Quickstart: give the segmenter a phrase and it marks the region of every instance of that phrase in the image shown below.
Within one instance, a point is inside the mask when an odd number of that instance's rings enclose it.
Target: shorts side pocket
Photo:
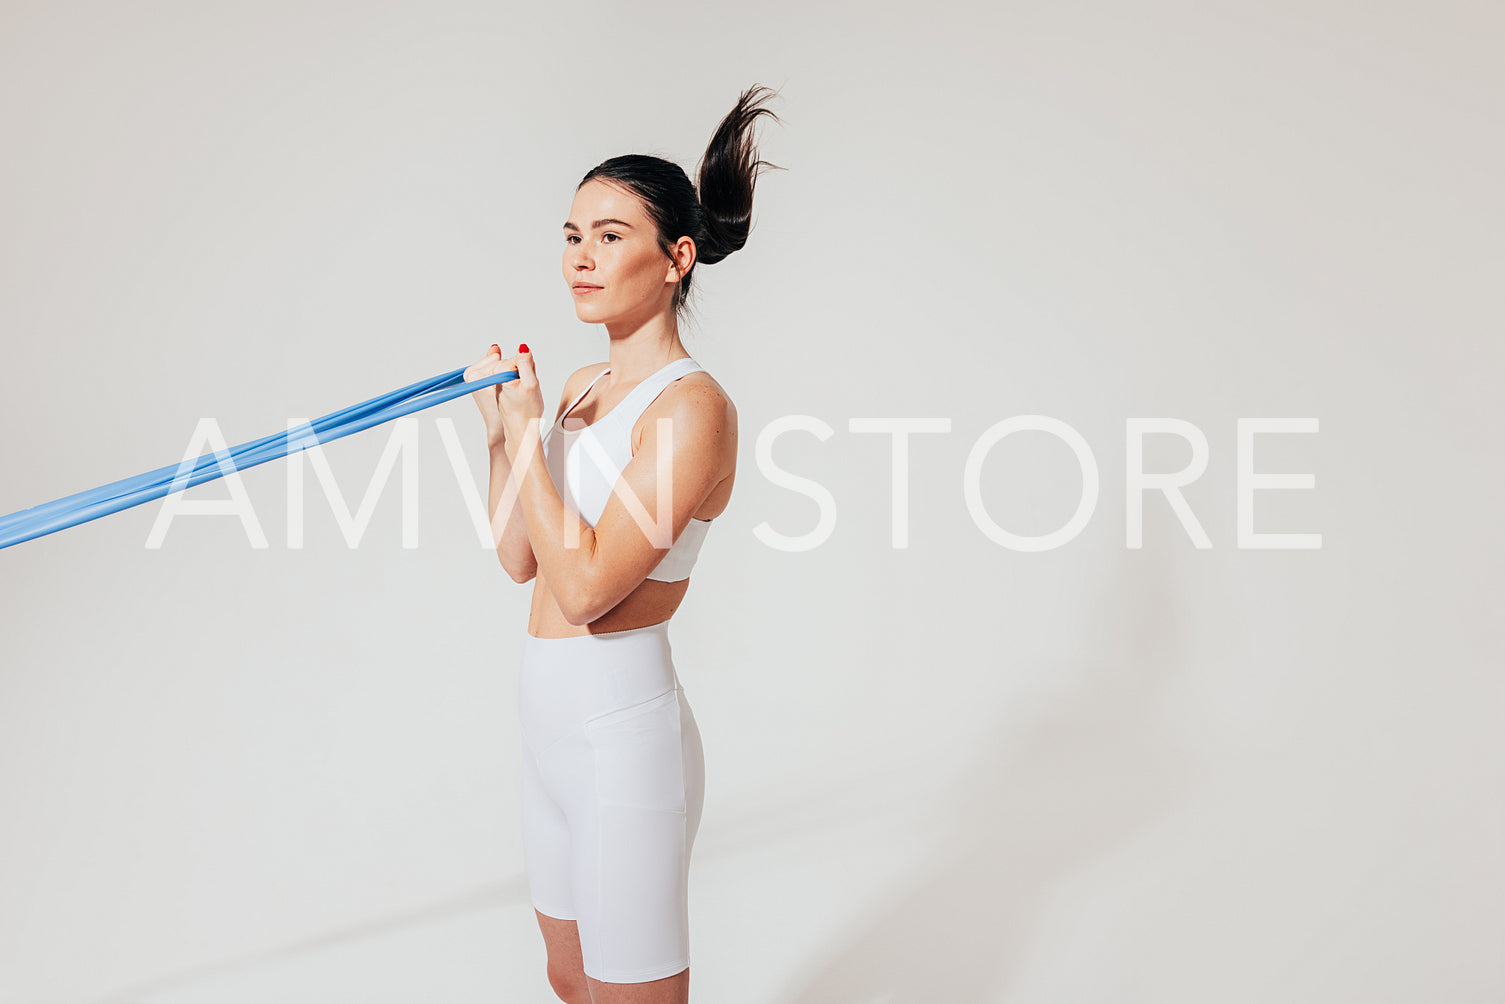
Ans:
[[[658,696],[588,720],[582,727],[595,758],[596,792],[600,803],[678,813],[686,813],[685,763],[681,739],[682,690],[677,687]]]

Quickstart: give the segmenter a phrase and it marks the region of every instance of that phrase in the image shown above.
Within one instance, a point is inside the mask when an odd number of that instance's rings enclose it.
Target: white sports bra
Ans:
[[[691,372],[704,370],[693,358],[685,357],[672,361],[637,384],[619,403],[591,424],[573,429],[564,428],[563,421],[597,381],[609,371],[609,366],[597,374],[561,415],[542,439],[547,468],[566,508],[594,528],[622,470],[632,458],[632,429],[644,410],[671,382]],[[679,581],[688,577],[712,521],[693,518],[647,578],[659,581]]]

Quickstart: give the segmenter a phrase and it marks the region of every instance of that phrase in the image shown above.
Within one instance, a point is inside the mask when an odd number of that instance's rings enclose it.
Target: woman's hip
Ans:
[[[613,722],[633,718],[635,709],[647,710],[680,689],[665,622],[622,631],[554,638],[526,635],[518,683],[518,710],[524,742],[536,755],[566,735],[601,729]]]

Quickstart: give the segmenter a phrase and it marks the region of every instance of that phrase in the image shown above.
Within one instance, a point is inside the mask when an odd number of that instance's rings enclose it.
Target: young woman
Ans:
[[[712,522],[727,507],[735,476],[738,413],[723,389],[686,351],[678,331],[696,264],[714,264],[745,245],[759,166],[751,133],[770,90],[756,85],[745,92],[717,128],[700,164],[698,192],[680,166],[653,156],[614,157],[590,171],[577,187],[564,230],[563,274],[579,320],[606,326],[609,362],[584,367],[567,378],[553,424],[541,432],[544,405],[532,355],[525,344],[509,359],[495,346],[465,374],[468,380],[515,368],[518,378],[475,393],[487,428],[491,460],[490,508],[493,528],[510,482],[516,494],[497,535],[498,559],[516,582],[535,581],[519,681],[524,855],[531,898],[547,948],[549,982],[567,1004],[688,1002],[688,866],[703,806],[704,764],[700,735],[673,662],[666,626],[688,589],[690,570]]]

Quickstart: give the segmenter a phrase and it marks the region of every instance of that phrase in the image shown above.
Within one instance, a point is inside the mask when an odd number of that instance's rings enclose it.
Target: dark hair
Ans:
[[[675,243],[680,237],[689,236],[696,246],[696,264],[715,264],[745,246],[751,227],[751,212],[755,183],[760,167],[783,168],[758,158],[751,134],[757,117],[765,114],[780,122],[778,115],[759,105],[777,91],[757,84],[742,92],[736,104],[717,127],[698,166],[698,192],[682,168],[673,162],[653,155],[631,154],[610,158],[589,171],[575,189],[594,179],[618,184],[639,198],[657,230],[659,246],[669,258]],[[678,312],[687,308],[695,264],[690,265],[676,287],[672,306]]]

